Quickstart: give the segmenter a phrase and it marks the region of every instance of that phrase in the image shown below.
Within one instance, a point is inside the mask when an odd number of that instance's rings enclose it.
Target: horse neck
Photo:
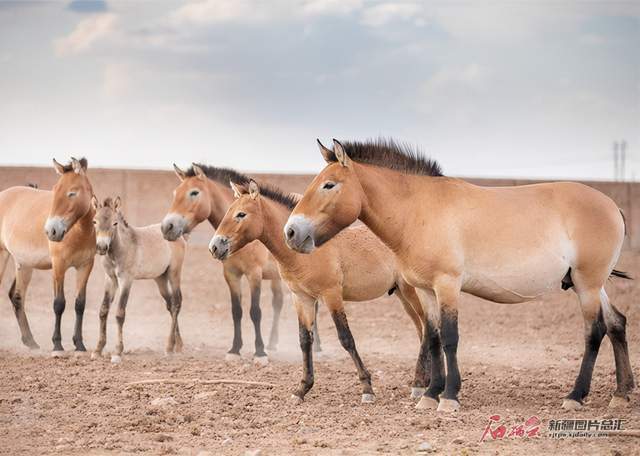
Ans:
[[[396,171],[374,166],[352,163],[363,191],[362,207],[359,219],[392,250],[397,252],[401,248],[407,211],[411,211],[411,202],[417,199],[416,179],[429,177],[402,174]],[[421,201],[429,196],[422,193],[418,196]]]
[[[123,217],[119,216],[119,222],[116,228],[112,239],[110,252],[112,252],[114,259],[120,257],[130,251],[133,244],[134,234],[132,227],[126,223]]]
[[[301,255],[288,248],[284,239],[284,227],[289,216],[290,216],[291,210],[280,204],[272,201],[262,195],[263,232],[259,239],[267,248],[278,262],[283,266],[287,268],[295,267],[301,260]]]
[[[233,193],[231,189],[228,185],[223,185],[220,183],[211,179],[208,179],[209,194],[210,200],[210,212],[208,219],[213,228],[217,229],[225,214],[234,199]]]

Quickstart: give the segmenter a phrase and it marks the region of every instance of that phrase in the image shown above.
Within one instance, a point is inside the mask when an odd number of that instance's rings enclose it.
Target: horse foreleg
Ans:
[[[66,270],[66,266],[58,265],[54,262],[53,269],[53,276],[54,298],[53,307],[55,315],[55,323],[53,337],[52,335],[53,349],[52,356],[56,357],[64,355],[64,349],[61,342],[61,318],[66,306],[64,291],[64,278]]]
[[[329,307],[338,335],[339,340],[342,346],[350,355],[356,367],[360,381],[362,385],[362,403],[371,403],[375,401],[375,397],[371,383],[371,376],[369,372],[366,368],[358,353],[354,339],[350,330],[344,309],[342,299],[338,293],[330,297],[324,297],[325,304]]]
[[[318,318],[319,304],[317,300],[314,305],[314,309],[315,315],[313,326],[313,331],[314,343],[313,350],[318,353],[322,351],[321,342],[319,334],[318,323]]]
[[[231,305],[231,310],[234,328],[234,334],[232,346],[225,358],[228,361],[232,361],[240,358],[240,350],[242,346],[241,327],[242,312],[241,301],[241,282],[240,284],[241,275],[235,273],[225,269],[224,272],[224,277],[230,291]]]
[[[255,339],[255,346],[254,361],[258,364],[267,364],[268,358],[264,350],[264,344],[261,332],[261,322],[262,314],[260,305],[261,291],[262,271],[252,273],[248,278],[251,290],[251,296],[250,317],[254,327]]]
[[[279,278],[271,280],[272,302],[273,314],[271,332],[270,330],[269,342],[267,346],[267,350],[276,351],[279,339],[279,322],[283,305],[282,281]]]
[[[425,312],[426,316],[419,358],[422,357],[426,359],[431,358],[430,380],[428,388],[416,406],[419,409],[436,409],[439,404],[439,396],[443,392],[445,385],[445,373],[441,339],[440,338],[440,308],[431,290],[415,289],[420,300],[421,305]]]
[[[98,343],[94,352],[92,358],[100,357],[106,344],[106,338],[107,320],[110,306],[114,299],[117,288],[117,279],[115,275],[106,274],[105,281],[105,291],[99,314],[100,324],[99,331],[100,333]]]
[[[315,299],[302,295],[293,295],[293,302],[298,317],[299,327],[299,340],[303,361],[303,377],[298,388],[297,388],[291,397],[297,402],[302,402],[305,396],[313,386],[314,382],[314,374],[312,348],[313,344],[313,337],[312,330],[315,317]]]
[[[166,354],[170,354],[174,352],[175,345],[176,341],[176,337],[175,324],[172,311],[172,296],[169,287],[167,274],[166,273],[161,276],[155,279],[157,285],[160,293],[164,300],[166,304],[166,308],[170,315],[172,319],[171,327],[167,341],[165,351]]]
[[[131,286],[131,280],[127,278],[118,277],[119,286],[118,287],[118,307],[116,315],[116,319],[118,327],[118,340],[115,353],[112,357],[111,361],[114,363],[120,363],[124,347],[123,338],[123,328],[126,312],[126,308]]]
[[[182,351],[183,345],[179,329],[178,320],[178,316],[180,312],[182,303],[182,295],[180,285],[180,277],[181,269],[171,269],[169,272],[169,282],[171,287],[172,295],[171,300],[172,332],[174,335],[174,345],[175,351],[180,352]]]
[[[83,323],[83,318],[86,300],[86,292],[87,284],[94,262],[92,258],[89,262],[77,269],[76,276],[76,283],[77,295],[75,303],[75,313],[76,317],[74,331],[73,340],[76,350],[82,352],[86,351],[83,341],[82,329]]]
[[[9,292],[9,297],[12,303],[21,333],[21,339],[24,344],[31,349],[38,349],[39,345],[34,340],[27,318],[25,310],[25,300],[27,289],[31,279],[33,270],[29,268],[24,268],[16,267],[15,275],[15,279]]]

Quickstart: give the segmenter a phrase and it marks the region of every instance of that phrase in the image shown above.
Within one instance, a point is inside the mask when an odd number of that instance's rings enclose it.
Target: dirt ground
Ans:
[[[634,391],[630,408],[620,411],[606,408],[616,382],[611,345],[605,338],[596,367],[589,403],[582,411],[567,413],[559,409],[562,399],[570,390],[578,370],[583,349],[583,323],[574,293],[559,291],[541,301],[517,305],[496,305],[465,295],[461,306],[459,359],[463,380],[460,412],[449,415],[415,409],[409,391],[418,345],[414,329],[394,296],[347,306],[349,321],[360,352],[373,376],[376,404],[360,405],[360,386],[352,362],[339,345],[329,314],[321,308],[320,324],[323,352],[316,360],[316,384],[302,405],[292,404],[289,396],[301,377],[296,318],[287,295],[278,352],[271,353],[269,366],[256,368],[251,361],[254,338],[248,314],[248,292],[244,292],[243,361],[227,364],[223,356],[231,344],[232,328],[228,293],[221,276],[221,268],[201,245],[189,249],[183,277],[184,301],[180,322],[185,345],[184,354],[167,357],[162,353],[170,319],[152,281],[135,283],[129,303],[125,328],[125,355],[120,365],[112,365],[108,357],[92,361],[88,356],[53,359],[49,356],[53,323],[51,280],[49,272],[36,272],[27,299],[27,313],[41,351],[33,353],[20,346],[18,329],[7,294],[13,273],[7,273],[0,289],[0,454],[246,454],[415,454],[427,441],[438,454],[640,454],[640,437],[625,437],[552,439],[547,435],[549,419],[623,418],[627,429],[640,429],[640,396]],[[628,317],[627,331],[636,378],[640,378],[640,282],[615,281],[607,286],[612,300]],[[515,437],[479,442],[490,416],[497,414],[509,429],[535,415],[542,421],[540,438]],[[103,278],[99,264],[91,276],[85,322],[85,342],[89,350],[95,346]],[[67,350],[72,350],[73,300],[73,274],[68,274],[66,312],[63,319],[63,342]],[[625,253],[618,267],[640,278],[640,254]],[[267,283],[263,287],[263,331],[267,336],[271,322],[270,290]],[[268,382],[274,386],[202,383],[220,379]],[[190,380],[182,384],[163,383],[126,386],[130,382],[150,379]],[[114,348],[115,317],[110,314],[107,351]]]

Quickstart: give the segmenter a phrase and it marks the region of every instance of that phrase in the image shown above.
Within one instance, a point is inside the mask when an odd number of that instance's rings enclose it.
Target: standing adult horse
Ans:
[[[241,301],[241,278],[247,276],[251,291],[250,317],[254,325],[255,337],[255,348],[254,361],[263,364],[268,362],[261,332],[261,315],[260,300],[262,280],[270,280],[273,297],[273,321],[267,350],[275,350],[278,342],[278,325],[283,302],[282,282],[273,258],[265,247],[257,241],[248,245],[234,257],[223,263],[223,273],[231,295],[231,308],[234,326],[234,336],[232,346],[225,359],[230,360],[239,358],[242,345],[241,326],[242,312]],[[183,235],[191,232],[197,225],[206,220],[216,229],[234,199],[233,193],[229,187],[229,181],[238,181],[239,174],[229,169],[194,164],[189,170],[184,171],[174,165],[175,172],[181,182],[174,192],[174,198],[169,212],[162,221],[161,229],[165,239],[173,241]]]
[[[93,266],[96,242],[93,222],[94,212],[91,202],[93,190],[86,174],[87,162],[84,158],[77,160],[72,158],[70,164],[64,166],[53,160],[54,168],[60,176],[52,191],[40,190],[28,187],[12,187],[0,192],[0,269],[4,269],[9,255],[13,258],[15,265],[15,279],[10,289],[9,294],[21,333],[23,343],[31,349],[39,348],[32,335],[25,312],[25,297],[34,269],[53,269],[55,327],[53,337],[53,356],[60,356],[64,351],[61,341],[61,318],[65,308],[64,279],[66,271],[72,266],[77,270],[75,311],[76,317],[73,340],[76,350],[80,352],[86,351],[82,335],[82,324],[85,305],[87,281]]]
[[[618,207],[611,199],[594,189],[578,183],[553,183],[497,188],[476,186],[459,179],[444,177],[437,163],[391,141],[340,143],[334,139],[333,151],[320,145],[321,152],[328,164],[309,186],[284,227],[289,247],[302,252],[309,252],[326,242],[357,219],[361,220],[396,254],[405,280],[417,289],[424,307],[428,302],[427,295],[436,296],[435,305],[428,310],[423,346],[432,356],[431,382],[418,406],[453,412],[459,408],[458,395],[461,383],[457,361],[458,331],[458,304],[461,291],[500,303],[517,303],[535,299],[554,289],[573,287],[579,298],[585,325],[585,352],[574,387],[562,404],[565,409],[579,409],[588,394],[597,353],[604,335],[608,335],[612,343],[615,361],[617,385],[610,406],[627,403],[634,384],[626,340],[626,317],[609,302],[604,286],[610,275],[627,276],[613,269],[619,257],[625,234],[625,222]],[[446,356],[446,375],[440,349],[441,345]]]

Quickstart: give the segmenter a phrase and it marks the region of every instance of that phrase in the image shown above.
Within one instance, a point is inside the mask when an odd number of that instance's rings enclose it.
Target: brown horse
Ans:
[[[87,281],[93,266],[95,251],[95,233],[93,225],[94,211],[91,204],[93,190],[86,174],[87,162],[84,158],[79,160],[72,158],[70,164],[64,166],[53,160],[54,168],[60,176],[52,191],[47,191],[26,187],[13,187],[0,192],[0,253],[7,261],[9,254],[14,260],[16,277],[9,292],[21,333],[23,343],[33,349],[38,348],[30,329],[25,311],[25,298],[33,269],[53,269],[55,327],[53,337],[53,356],[64,354],[60,330],[61,318],[65,308],[64,275],[70,267],[76,268],[77,297],[75,303],[76,320],[73,341],[77,352],[86,351],[82,336],[82,323],[85,306]]]
[[[436,163],[390,141],[339,144],[335,139],[333,151],[319,145],[328,166],[314,179],[293,212],[284,230],[289,247],[304,252],[313,251],[357,219],[362,220],[397,256],[404,279],[417,289],[423,306],[427,305],[426,296],[435,296],[437,305],[429,308],[423,348],[432,352],[431,382],[419,405],[452,412],[459,408],[458,395],[461,383],[457,361],[458,331],[458,302],[461,291],[501,303],[516,303],[535,299],[551,290],[572,287],[579,297],[585,324],[585,350],[582,364],[573,389],[562,404],[565,409],[580,408],[589,391],[593,369],[600,344],[605,334],[611,339],[615,359],[617,387],[610,405],[626,404],[634,385],[626,338],[626,318],[609,301],[604,286],[610,275],[626,276],[613,269],[619,257],[625,234],[625,223],[620,211],[612,200],[598,191],[579,183],[553,183],[499,188],[479,187],[458,179],[444,177]],[[440,350],[441,345],[446,356],[447,376]]]
[[[396,293],[416,327],[420,340],[422,335],[423,312],[414,289],[406,284],[399,274],[392,253],[364,226],[350,228],[337,235],[334,241],[308,255],[298,254],[287,248],[283,234],[283,227],[298,199],[273,187],[259,187],[255,181],[242,176],[241,183],[230,183],[237,198],[229,208],[209,246],[211,253],[220,260],[231,258],[248,243],[258,240],[267,247],[278,263],[281,275],[292,292],[299,323],[300,344],[303,354],[303,378],[293,397],[301,402],[314,383],[312,352],[312,329],[316,318],[315,309],[318,301],[322,301],[329,308],[336,327],[341,344],[353,359],[363,388],[362,403],[373,402],[374,398],[370,375],[359,355],[347,321],[343,301],[368,301],[388,293]],[[426,371],[421,361],[417,365],[414,387],[424,390]]]
[[[262,280],[270,280],[273,297],[272,303],[274,313],[271,331],[267,349],[275,351],[278,341],[278,325],[283,302],[282,284],[275,262],[265,247],[258,242],[250,244],[231,260],[223,262],[223,274],[231,294],[231,308],[234,326],[234,335],[232,347],[227,354],[227,360],[239,359],[242,345],[241,328],[242,311],[241,302],[241,280],[243,276],[247,277],[251,291],[251,300],[250,315],[255,331],[255,349],[254,360],[258,363],[265,364],[268,360],[261,333],[261,315],[260,300]],[[233,193],[227,184],[238,175],[233,170],[193,164],[186,172],[174,165],[175,172],[182,183],[175,189],[172,205],[161,226],[165,240],[173,241],[190,232],[199,224],[206,220],[216,229],[233,200]]]
[[[102,262],[105,273],[105,293],[100,312],[100,337],[92,358],[100,356],[106,343],[106,327],[109,307],[117,295],[118,309],[116,315],[118,327],[118,341],[115,352],[110,359],[114,363],[120,363],[123,350],[123,328],[129,294],[134,280],[154,279],[170,313],[172,323],[166,347],[166,353],[181,352],[183,344],[178,325],[178,316],[182,303],[182,295],[180,287],[182,269],[186,245],[185,239],[179,239],[174,242],[169,242],[164,239],[158,224],[141,227],[134,227],[129,225],[120,210],[121,202],[120,198],[106,198],[101,205],[94,196],[93,203],[96,214],[94,221],[97,231],[97,251],[102,257]]]

